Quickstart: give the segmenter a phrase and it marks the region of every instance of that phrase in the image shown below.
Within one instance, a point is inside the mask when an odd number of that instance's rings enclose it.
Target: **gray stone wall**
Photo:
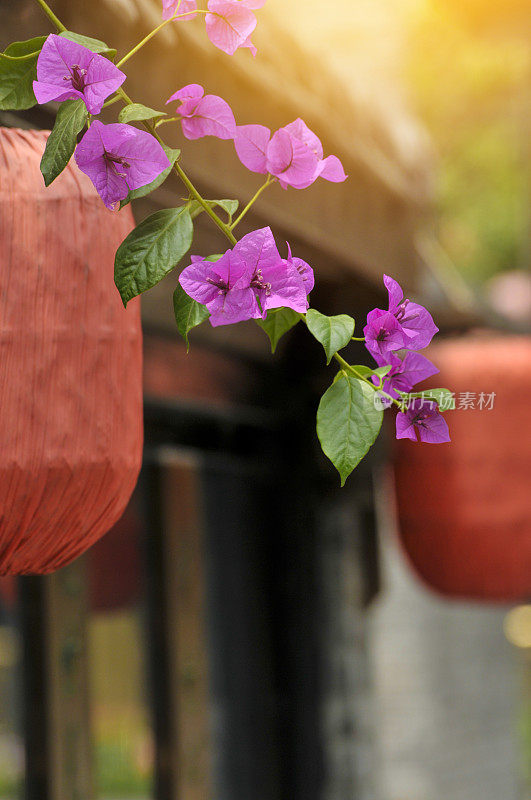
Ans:
[[[507,609],[449,601],[429,593],[414,577],[404,559],[389,521],[383,519],[382,554],[384,570],[382,593],[371,609],[369,622],[378,735],[380,783],[383,800],[529,800],[522,785],[520,744],[518,734],[519,716],[522,699],[521,673],[516,652],[504,637],[503,622]]]

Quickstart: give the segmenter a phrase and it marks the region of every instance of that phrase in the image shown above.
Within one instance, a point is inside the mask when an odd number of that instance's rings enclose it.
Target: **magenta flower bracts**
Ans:
[[[251,35],[256,27],[257,21],[253,11],[260,8],[265,4],[266,0],[209,0],[206,18],[206,29],[208,37],[214,45],[228,54],[233,55],[239,47],[249,48],[254,56],[257,51],[251,41]]]
[[[437,403],[423,398],[414,398],[405,412],[398,412],[396,419],[396,439],[407,438],[416,441],[431,443],[442,443],[450,441],[448,425],[438,410]]]
[[[397,401],[400,409],[396,421],[396,438],[409,438],[417,442],[417,432],[421,440],[434,443],[449,441],[448,426],[440,414],[436,401],[416,397],[406,406],[407,396],[416,384],[438,373],[438,369],[424,356],[409,349],[426,347],[438,330],[429,312],[422,306],[405,299],[400,285],[391,277],[384,275],[383,279],[389,295],[389,310],[373,309],[367,316],[367,323],[364,329],[365,345],[380,367],[390,367],[380,383],[379,375],[372,375],[372,381],[390,402]],[[397,351],[402,351],[400,356]]]
[[[260,312],[254,291],[250,288],[250,278],[249,269],[242,259],[229,249],[216,263],[192,255],[192,264],[181,272],[179,281],[185,292],[196,301],[206,306],[210,314],[210,323],[215,327],[260,317]]]
[[[213,326],[231,324],[250,319],[266,318],[267,310],[284,307],[303,313],[308,309],[307,294],[313,286],[313,269],[301,259],[293,259],[290,252],[288,259],[282,259],[278,251],[270,228],[266,227],[246,235],[216,263],[192,256],[192,264],[182,272],[179,281],[185,292],[196,301],[206,306],[211,315],[210,320]]]
[[[387,312],[377,308],[367,315],[367,325],[364,329],[367,349],[376,357],[385,357],[390,353],[402,348],[409,349],[422,349],[428,345],[438,329],[435,325],[429,312],[422,306],[404,298],[403,292],[399,284],[393,279],[384,274],[384,282],[389,294],[389,308]]]
[[[308,188],[319,177],[334,182],[343,182],[347,177],[340,161],[336,156],[323,157],[323,149],[321,141],[300,118],[278,130],[271,138],[270,130],[260,125],[252,125],[238,126],[234,138],[237,154],[243,164],[252,171],[264,174],[269,173],[277,177],[283,189],[289,186],[298,189]]]
[[[379,309],[373,309],[367,316],[367,324],[364,329],[364,333],[366,346],[376,360],[381,360],[387,363],[392,352],[405,348],[403,332],[398,322],[392,313]]]
[[[383,279],[389,295],[389,312],[393,314],[400,326],[404,337],[404,347],[417,350],[427,347],[438,330],[429,312],[422,306],[404,298],[404,294],[398,282],[385,274]]]
[[[37,80],[32,83],[36,99],[40,104],[52,101],[62,101],[73,98],[82,98],[90,114],[99,114],[104,102],[124,81],[127,76],[106,58],[84,47],[61,36],[50,34],[44,43],[37,61]]]
[[[237,155],[243,165],[253,172],[264,174],[268,174],[268,160],[267,153],[268,147],[271,137],[271,131],[267,127],[257,124],[248,124],[250,125],[237,126],[234,138],[234,142]]]
[[[162,0],[163,11],[162,16],[163,20],[171,19],[174,15],[178,15],[179,21],[190,21],[197,15],[194,13],[197,9],[197,4],[196,0]]]
[[[290,251],[288,260],[281,259],[271,229],[266,227],[247,234],[235,246],[233,251],[241,257],[249,270],[250,286],[257,295],[264,319],[268,310],[282,307],[286,307],[302,313],[306,312],[308,305],[307,296],[313,283],[313,270],[303,260],[297,259],[295,264]],[[304,264],[304,270],[300,265]]]
[[[292,257],[291,248],[288,242],[286,243],[288,250],[288,257],[285,261],[286,265],[291,269],[295,268],[303,282],[304,288],[306,295],[310,293],[314,286],[315,281],[313,269],[303,260],[296,257]]]
[[[176,112],[181,118],[183,134],[187,139],[192,140],[207,136],[215,136],[221,139],[232,139],[237,131],[233,113],[229,105],[222,98],[215,95],[204,95],[204,88],[197,84],[190,84],[177,91],[165,103],[176,101],[180,102]]]
[[[284,189],[290,186],[299,189],[307,188],[319,177],[334,182],[343,182],[347,177],[339,160],[336,156],[323,157],[323,148],[320,140],[308,127],[301,118],[282,128],[274,134],[268,147],[268,160],[271,174],[275,175]]]
[[[129,125],[118,123],[105,125],[96,119],[92,124],[77,147],[75,153],[75,159],[78,166],[91,180],[107,208],[115,210],[121,200],[125,199],[130,191],[150,183],[170,165],[169,159],[160,144],[148,133],[137,129]]]
[[[407,352],[402,359],[396,353],[391,353],[389,359],[374,356],[381,367],[388,363],[392,365],[391,370],[386,374],[382,389],[394,398],[399,399],[399,392],[409,393],[416,384],[440,372],[425,356],[415,352]],[[378,386],[379,380],[373,375],[373,382]]]

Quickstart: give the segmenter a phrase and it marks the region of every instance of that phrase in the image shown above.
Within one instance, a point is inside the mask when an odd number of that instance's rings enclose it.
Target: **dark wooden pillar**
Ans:
[[[207,643],[204,616],[204,605],[206,601],[203,533],[197,458],[176,449],[160,448],[151,454],[144,468],[145,503],[149,567],[148,590],[150,653],[153,719],[156,745],[155,781],[154,791],[156,800],[205,800],[213,796],[211,785],[211,749]]]
[[[24,711],[26,750],[26,800],[93,800],[93,791],[88,686],[87,619],[85,560],[83,558],[51,576],[20,578],[20,589],[22,612]]]

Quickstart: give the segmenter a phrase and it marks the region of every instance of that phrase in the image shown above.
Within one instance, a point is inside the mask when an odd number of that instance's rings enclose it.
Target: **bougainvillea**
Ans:
[[[308,306],[315,279],[313,268],[287,248],[285,258],[278,249],[272,229],[266,226],[237,239],[235,230],[261,193],[276,183],[285,190],[307,188],[319,178],[336,183],[348,179],[339,157],[325,154],[319,137],[299,118],[273,132],[255,120],[238,125],[228,102],[195,83],[182,87],[165,102],[174,106],[174,117],[133,101],[121,87],[127,76],[120,68],[167,24],[204,19],[207,36],[213,44],[231,56],[241,47],[257,52],[250,38],[258,22],[255,13],[267,0],[208,0],[206,8],[199,8],[196,0],[162,0],[161,22],[115,64],[116,51],[103,42],[66,30],[44,0],[37,0],[59,33],[9,46],[0,75],[0,109],[20,110],[53,100],[61,104],[41,162],[46,186],[56,179],[73,155],[79,168],[90,177],[107,208],[116,212],[122,205],[157,188],[173,170],[186,186],[190,198],[177,208],[162,209],[144,220],[121,243],[115,257],[115,282],[124,303],[151,288],[181,263],[193,243],[193,219],[205,212],[231,246],[221,255],[194,255],[181,271],[173,299],[177,329],[188,344],[189,331],[208,320],[215,327],[254,319],[270,338],[273,352],[281,336],[300,322],[323,347],[327,363],[333,361],[340,367],[317,409],[317,431],[323,450],[339,471],[342,485],[379,434],[385,407],[396,407],[396,437],[431,443],[449,442],[448,427],[440,412],[452,408],[452,393],[443,388],[413,393],[415,385],[439,371],[419,350],[427,346],[438,329],[427,309],[405,297],[399,283],[385,274],[383,278],[389,295],[388,309],[370,309],[362,337],[354,337],[355,321],[348,313],[329,317]],[[206,136],[232,141],[242,165],[266,178],[236,218],[237,200],[210,200],[203,197],[180,166],[180,152],[166,146],[159,132],[161,124],[180,124],[184,138],[191,140]],[[353,341],[363,342],[376,363],[376,367],[349,364],[339,353]],[[117,123],[106,124],[95,118],[106,104],[122,103]],[[2,92],[3,81],[10,90]]]
[[[208,135],[223,139],[230,140],[234,138],[236,127],[234,116],[230,106],[222,98],[215,95],[205,95],[203,87],[197,84],[191,84],[177,91],[167,100],[166,105],[177,100],[180,104],[177,109],[177,113],[181,120],[183,134],[187,139],[194,140]]]
[[[342,182],[347,178],[340,161],[336,156],[323,157],[323,148],[319,139],[308,127],[302,119],[298,119],[275,132],[272,137],[269,129],[261,125],[252,124],[237,127],[234,137],[235,148],[241,162],[251,171],[263,174],[268,173],[277,178],[281,186],[285,189],[289,186],[299,189],[308,188],[319,176],[331,182]]]
[[[397,414],[396,421],[396,432],[397,438],[408,438],[417,442],[417,434],[421,442],[436,443],[441,443],[450,441],[448,426],[440,413],[436,402],[417,397],[413,399],[406,410]]]
[[[125,124],[119,123],[105,125],[96,119],[90,126],[75,150],[75,160],[80,170],[89,176],[107,208],[114,210],[119,206],[119,202],[127,197],[129,191],[142,187],[154,180],[171,164],[162,146],[148,133]]]
[[[67,99],[82,98],[89,113],[95,115],[100,113],[105,100],[119,88],[126,79],[126,75],[116,67],[106,58],[77,43],[57,35],[50,34],[44,43],[37,61],[37,80],[33,82],[33,89],[38,103],[42,104],[53,100],[61,102]]]

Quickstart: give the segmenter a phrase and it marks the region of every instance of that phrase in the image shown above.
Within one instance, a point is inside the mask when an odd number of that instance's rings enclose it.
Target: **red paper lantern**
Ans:
[[[400,534],[403,545],[416,571],[429,585],[445,595],[491,601],[517,601],[531,597],[531,419],[529,413],[529,398],[531,391],[531,339],[523,337],[488,336],[443,342],[430,348],[428,355],[441,370],[436,383],[456,391],[457,411],[446,413],[453,442],[441,445],[424,445],[402,440],[395,445],[395,468]],[[494,391],[493,408],[489,411],[490,395]]]
[[[113,283],[114,251],[134,225],[129,208],[114,214],[105,209],[88,178],[72,164],[46,189],[39,168],[48,132],[0,129],[0,409],[0,574],[48,573],[68,563],[101,537],[120,518],[135,485],[141,461],[142,433],[141,338],[139,302],[132,302],[125,311]]]

